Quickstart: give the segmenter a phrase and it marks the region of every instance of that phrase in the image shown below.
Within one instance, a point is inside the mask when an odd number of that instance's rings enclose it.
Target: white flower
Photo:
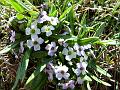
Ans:
[[[54,70],[55,70],[56,78],[59,80],[63,79],[61,78],[68,79],[70,75],[71,74],[67,73],[68,69],[68,66],[67,68],[64,64],[64,66],[56,66]]]
[[[76,52],[74,52],[73,48],[69,47],[67,48],[69,49],[65,48],[63,49],[62,54],[66,55],[65,56],[65,59],[69,61],[73,58],[76,58]]]
[[[48,26],[46,25],[41,28],[41,32],[46,32],[46,36],[48,36],[52,35],[52,31],[50,31],[56,29],[52,26]]]
[[[58,22],[59,24],[58,18],[56,17],[50,17],[50,23],[53,25],[57,25]]]
[[[72,81],[71,79],[68,83],[69,88],[74,89],[75,87],[73,79]]]
[[[83,46],[79,46],[76,42],[75,45],[73,47],[76,51],[78,56],[84,56],[85,54],[84,47]]]
[[[31,35],[31,39],[35,39],[38,38],[38,34],[40,34],[40,29],[36,27],[38,26],[36,24],[32,24],[31,27],[32,28],[26,28],[25,32],[27,36],[28,35]]]
[[[68,89],[68,83],[64,83],[63,85],[62,83],[62,89],[64,90]]]
[[[58,42],[61,46],[67,47],[68,46],[67,42],[66,44],[64,39],[59,39]]]
[[[50,63],[48,64],[47,65],[45,71],[47,74],[48,72],[48,80],[51,81],[53,80],[53,73],[54,73],[53,69],[53,65]]]
[[[90,49],[91,47],[91,45],[89,43],[88,45],[84,45],[84,49]]]
[[[42,11],[40,17],[38,19],[38,23],[42,23],[46,21],[50,21],[50,17],[48,15],[47,17],[47,12],[46,11]]]
[[[76,43],[75,44],[73,47],[75,49],[78,56],[83,56],[86,61],[88,58],[88,57],[85,52],[85,48],[86,49],[91,46],[87,45],[89,46],[81,46]]]
[[[11,30],[11,37],[10,38],[11,42],[14,42],[15,40],[15,31]]]
[[[48,53],[49,56],[53,56],[57,50],[58,49],[58,45],[57,47],[55,42],[51,42],[51,44],[49,44],[44,48],[47,50],[49,50]]]
[[[41,37],[39,38],[34,39],[30,40],[27,40],[27,45],[29,48],[34,47],[34,49],[35,51],[40,50],[40,43],[41,45],[44,41]]]
[[[72,80],[68,81],[70,82],[60,84],[58,85],[63,87],[61,88],[65,90],[69,88],[71,89],[74,89],[75,88],[74,81]]]
[[[83,84],[84,80],[85,79],[81,79],[81,77],[78,77],[77,80],[78,85],[79,84]]]
[[[20,47],[19,52],[22,53],[24,52],[23,41],[20,42]]]
[[[78,77],[82,72],[83,76],[86,72],[86,68],[88,64],[85,62],[79,62],[81,63],[77,63],[77,69],[75,69],[75,72]]]

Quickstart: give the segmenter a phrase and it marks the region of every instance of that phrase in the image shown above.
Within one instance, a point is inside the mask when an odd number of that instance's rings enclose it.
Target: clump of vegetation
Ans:
[[[42,0],[38,1],[34,0],[11,0],[7,1],[3,0],[0,0],[0,5],[1,9],[0,16],[0,37],[1,43],[0,50],[0,66],[1,70],[0,79],[0,85],[2,90],[10,90],[8,89],[16,90],[20,89],[31,90],[47,90],[51,89],[58,90],[67,90],[71,89],[76,90],[109,90],[111,89],[116,90],[120,89],[119,72],[120,44],[119,19],[119,8],[120,4],[119,0],[114,1],[112,0],[63,0]]]

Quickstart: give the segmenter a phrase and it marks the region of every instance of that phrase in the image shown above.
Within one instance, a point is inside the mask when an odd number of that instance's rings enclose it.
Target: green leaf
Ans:
[[[28,66],[30,54],[31,51],[30,50],[26,50],[26,51],[23,56],[19,65],[17,72],[16,80],[12,89],[13,90],[15,89],[20,79],[21,80],[23,81],[25,76],[26,71]]]
[[[25,5],[26,4],[21,1],[23,0],[14,0],[21,5],[25,10],[29,11],[31,9],[29,7]]]
[[[97,64],[96,67],[94,69],[96,68],[97,71],[102,74],[108,77],[113,77],[108,73],[106,73],[108,72],[98,66]]]
[[[50,14],[48,15],[51,16],[55,17],[57,14],[57,10],[54,11]]]
[[[18,20],[22,20],[24,17],[24,15],[22,14],[18,14],[16,15]]]
[[[95,70],[104,75],[108,77],[113,77],[108,73],[106,72],[108,71],[106,71],[97,65],[95,63],[91,61],[89,64],[89,67],[91,67]]]
[[[39,14],[37,11],[29,11],[29,13],[33,18],[37,18]]]
[[[15,0],[9,0],[10,2],[10,3],[15,10],[20,13],[22,13],[26,10]]]
[[[92,80],[89,76],[85,75],[84,80],[88,81],[92,81]]]
[[[31,58],[40,58],[38,59],[46,57],[48,55],[46,51],[37,51],[39,52],[35,52],[31,54]]]
[[[62,10],[61,8],[62,11],[66,9],[67,6],[70,1],[71,0],[64,0],[63,3]]]
[[[89,73],[90,77],[92,78],[96,81],[106,86],[112,86],[110,84],[99,79],[95,76],[94,75]]]
[[[120,1],[118,0],[114,7],[112,8],[113,10],[112,9],[112,14],[116,14],[115,13],[120,6]]]
[[[47,81],[47,77],[45,73],[43,72],[42,72],[38,74],[39,75],[35,77],[30,86],[32,87],[29,89],[36,90],[43,90],[43,88],[45,85]]]
[[[87,90],[91,90],[91,88],[89,82],[87,80]]]
[[[70,26],[71,32],[70,32],[72,36],[74,32],[74,28],[75,18],[74,20],[75,16],[74,7],[72,7],[71,10],[68,15],[68,21],[70,22]]]
[[[43,70],[46,66],[46,64],[44,63],[40,64],[39,63],[36,69],[31,75],[28,79],[25,86],[27,87],[25,88],[31,88],[33,90],[42,90],[43,87],[46,82],[47,78],[47,77],[43,71],[42,73]],[[41,83],[41,81],[42,81],[42,82]]]
[[[98,41],[101,40],[97,37],[91,37],[87,38],[79,39],[77,41],[80,45],[93,44]]]
[[[26,83],[26,85],[30,84],[33,79],[41,72],[43,71],[43,70],[46,66],[46,64],[39,64],[37,68],[31,75],[28,79]]]
[[[104,23],[103,21],[101,24],[97,29],[95,35],[97,37],[101,35],[106,25],[105,21]]]
[[[77,41],[77,37],[75,36],[71,36],[71,37],[65,40],[65,42],[68,41]]]
[[[57,15],[57,11],[55,5],[53,4],[52,3],[51,8],[49,14],[49,16],[53,16],[53,17]]]
[[[85,32],[88,30],[86,26],[86,14],[87,16],[86,12],[85,12],[82,17],[80,25],[81,25],[81,27],[78,32],[78,35],[76,35],[80,38],[84,38],[82,37],[86,35],[84,34],[88,34]]]
[[[62,14],[59,18],[60,21],[63,21],[68,13],[71,11],[72,7],[72,6],[68,8],[62,13]]]
[[[86,24],[86,14],[87,16],[86,12],[85,12],[82,17],[81,21],[80,25],[81,23],[81,26],[85,26]]]
[[[116,40],[104,40],[96,42],[97,44],[110,45],[120,45],[120,42]]]
[[[12,44],[7,46],[2,50],[0,51],[0,55],[4,53],[6,53],[10,51],[11,49],[15,48],[18,44],[18,42],[16,42]]]

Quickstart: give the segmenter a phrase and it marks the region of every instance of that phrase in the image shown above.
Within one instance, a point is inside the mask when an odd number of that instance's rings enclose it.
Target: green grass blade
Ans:
[[[24,54],[22,58],[21,63],[19,65],[17,72],[16,80],[13,86],[12,90],[15,90],[16,87],[20,79],[21,80],[23,81],[23,80],[25,76],[26,71],[28,66],[30,54],[30,50],[27,50]]]
[[[72,7],[72,6],[68,8],[62,13],[62,14],[59,18],[60,21],[63,21],[68,13],[71,11]]]
[[[97,29],[95,35],[97,37],[101,35],[102,35],[102,33],[106,25],[105,21],[104,23],[103,21],[101,24]]]
[[[26,83],[25,87],[29,89],[30,88],[33,90],[42,90],[43,87],[46,82],[47,77],[46,76],[44,72],[42,72],[43,70],[46,66],[46,64],[45,64],[41,63],[43,64],[38,64],[38,67],[36,69],[31,75],[28,79]]]
[[[90,73],[89,72],[90,77],[94,79],[96,81],[106,86],[112,86],[110,84],[99,79],[94,75]]]
[[[15,0],[9,0],[11,5],[12,5],[12,6],[17,12],[21,13],[25,12],[25,9]]]

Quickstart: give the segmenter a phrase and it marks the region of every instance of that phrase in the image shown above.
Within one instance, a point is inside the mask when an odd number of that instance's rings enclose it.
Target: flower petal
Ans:
[[[65,71],[63,72],[67,72],[68,70],[68,66],[67,68],[64,64],[61,68],[63,70]]]
[[[83,82],[84,80],[79,77],[77,79],[78,84],[83,84]]]
[[[24,49],[23,45],[23,41],[20,42],[20,47],[19,52],[22,53],[23,53]]]
[[[49,51],[48,52],[49,57],[50,56],[54,56],[55,52]]]
[[[35,30],[35,34],[40,34],[40,29],[36,28]]]
[[[60,73],[56,73],[56,79],[57,77],[59,81],[60,80],[62,79],[62,74]]]
[[[38,44],[36,45],[34,45],[34,49],[35,51],[40,50],[40,45]]]
[[[50,30],[54,30],[55,28],[53,26],[49,26]]]
[[[76,43],[75,44],[73,47],[75,50],[79,50],[80,46]]]
[[[72,58],[72,56],[70,55],[66,55],[65,58],[66,60],[70,61]]]
[[[27,40],[27,45],[30,49],[33,45],[33,44],[32,40]]]
[[[31,38],[33,41],[37,39],[38,37],[38,35],[37,34],[33,34],[32,33]]]
[[[55,42],[51,42],[51,45],[52,47],[56,47],[56,43]]]
[[[81,72],[80,69],[76,68],[78,69],[74,69],[76,70],[74,71],[77,76],[79,76]]]
[[[65,78],[63,79],[68,79],[70,75],[69,73],[65,73],[63,77]]]
[[[41,28],[41,32],[46,32],[47,25],[46,25]]]
[[[41,14],[42,15],[47,15],[47,12],[46,11],[42,11]]]
[[[64,48],[62,52],[62,54],[67,55],[68,55],[68,49],[66,48]]]
[[[33,22],[31,25],[31,29],[33,29],[37,28],[37,22]]]
[[[26,28],[25,31],[26,35],[30,35],[31,33],[30,34],[31,29],[30,28]]]
[[[42,44],[44,41],[41,37],[37,39],[37,42],[40,44]]]
[[[51,45],[49,44],[44,48],[47,50],[49,50],[51,47]]]
[[[52,35],[52,32],[50,31],[48,32],[46,32],[46,36],[48,36]]]
[[[76,52],[72,52],[71,58],[72,56],[72,58],[76,58]]]

